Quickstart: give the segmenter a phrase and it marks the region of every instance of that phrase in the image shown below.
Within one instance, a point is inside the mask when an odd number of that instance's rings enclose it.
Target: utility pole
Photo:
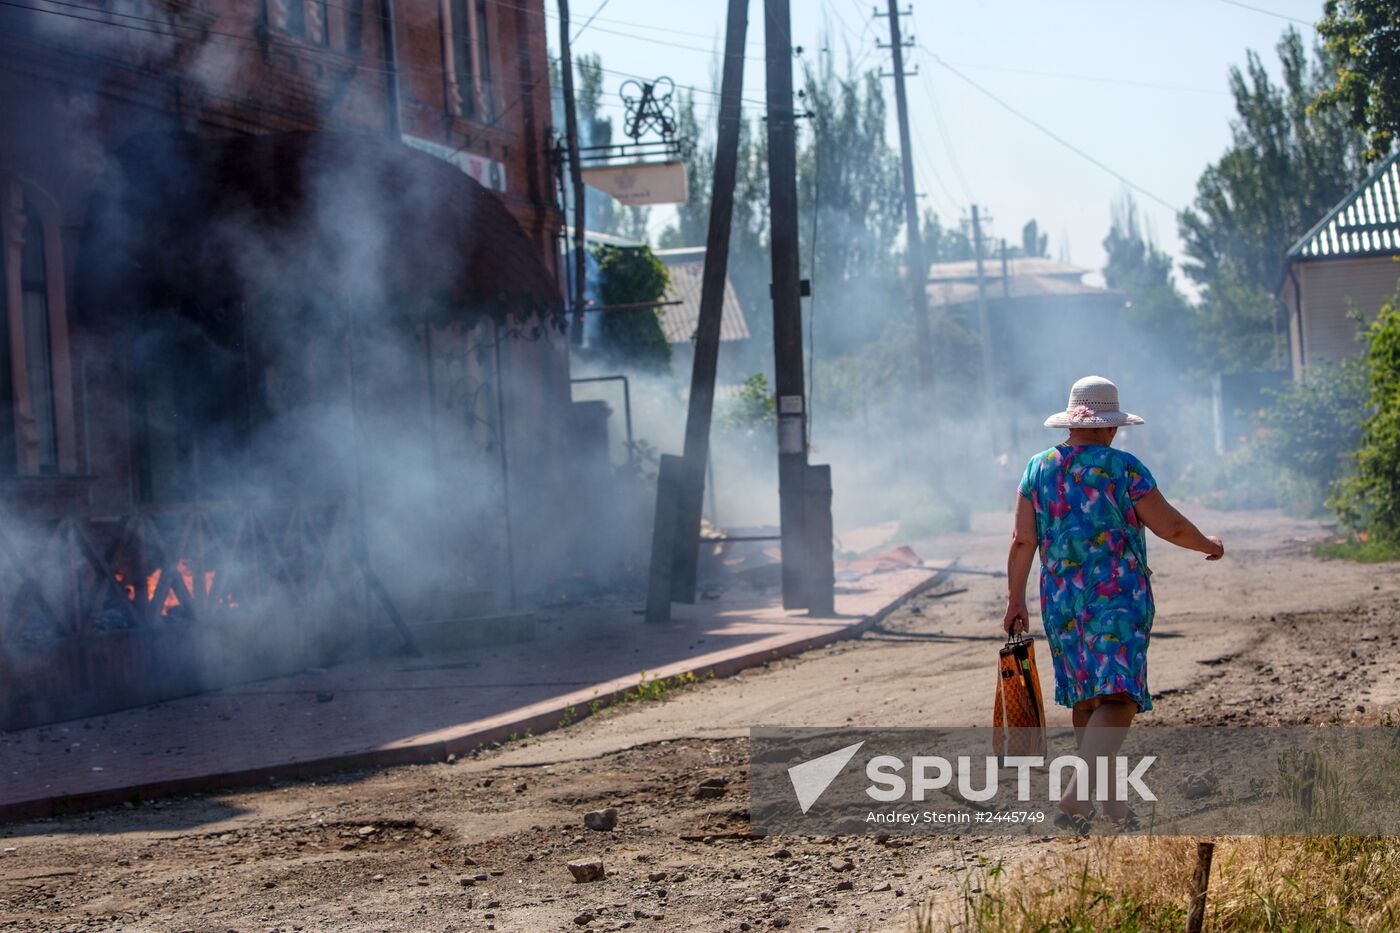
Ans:
[[[929,404],[933,380],[933,365],[926,293],[928,268],[925,262],[914,178],[903,56],[903,51],[908,45],[901,35],[899,0],[888,0],[888,16],[890,24],[890,49],[892,53],[900,147],[907,230],[906,236],[911,310],[914,317],[916,352],[920,389],[924,396],[922,403]]]
[[[742,94],[748,0],[729,0],[717,141],[709,218],[683,456],[679,463],[672,457],[663,458],[662,470],[669,475],[658,480],[657,519],[653,529],[652,577],[648,592],[647,621],[669,620],[671,601],[694,603],[698,566],[700,534],[720,338],[742,116]],[[662,491],[670,490],[669,502]]]
[[[806,608],[816,615],[833,612],[832,553],[829,468],[810,468],[807,461],[806,412],[801,312],[802,283],[799,269],[796,167],[796,115],[793,100],[790,0],[765,0],[766,94],[769,169],[773,320],[777,406],[783,600],[784,608]]]
[[[576,345],[582,344],[584,324],[584,299],[586,284],[586,230],[584,185],[580,161],[576,105],[571,54],[570,23],[568,0],[558,0],[560,20],[561,72],[565,114],[567,155],[569,161],[574,207],[574,280],[570,304],[573,310],[570,340]]]
[[[976,266],[978,319],[979,323],[979,341],[981,346],[982,384],[986,419],[994,452],[997,443],[994,416],[994,376],[992,368],[991,336],[988,317],[983,241],[979,205],[973,204],[971,210],[974,255]]]

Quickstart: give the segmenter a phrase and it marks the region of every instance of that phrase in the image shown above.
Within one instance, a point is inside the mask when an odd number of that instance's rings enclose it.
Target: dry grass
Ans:
[[[1054,931],[1062,933],[1183,929],[1197,840],[1183,837],[1114,838],[1097,836],[1070,850],[1049,854],[1009,871],[991,863],[970,874],[959,893],[927,903],[914,922],[919,933],[938,931]],[[1234,837],[1217,839],[1205,922],[1207,931],[1386,931],[1400,929],[1400,837]]]

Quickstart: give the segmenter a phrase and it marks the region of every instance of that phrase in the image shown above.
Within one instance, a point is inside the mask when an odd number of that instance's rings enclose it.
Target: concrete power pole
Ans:
[[[808,608],[813,614],[826,615],[833,611],[834,590],[829,468],[807,465],[806,409],[801,315],[802,284],[799,271],[796,166],[796,121],[792,80],[793,58],[789,0],[765,0],[766,103],[769,168],[773,319],[777,405],[783,600],[785,608]]]
[[[914,318],[916,353],[920,388],[924,405],[931,401],[933,377],[933,364],[926,292],[928,269],[924,256],[913,168],[903,56],[903,51],[907,46],[901,34],[899,0],[888,0],[888,12],[895,92],[901,152],[901,163],[906,214],[908,269],[911,310]]]
[[[571,186],[574,204],[574,279],[570,303],[572,308],[571,339],[575,345],[582,344],[584,325],[584,298],[586,286],[586,230],[584,185],[580,161],[576,101],[574,89],[571,50],[570,23],[568,0],[559,0],[561,58],[560,65],[565,116],[567,154],[570,166]]]
[[[671,602],[693,603],[695,598],[706,467],[709,461],[709,448],[737,168],[740,132],[743,124],[742,95],[748,0],[729,0],[717,139],[699,317],[697,325],[683,458],[663,454],[653,535],[652,566],[646,613],[648,622],[669,621]]]

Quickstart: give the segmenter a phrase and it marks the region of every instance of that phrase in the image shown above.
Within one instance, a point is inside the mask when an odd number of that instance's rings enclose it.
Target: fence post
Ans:
[[[1192,881],[1186,928],[1186,933],[1201,933],[1204,922],[1208,887],[1214,846],[1214,842],[1198,842],[1196,864]]]

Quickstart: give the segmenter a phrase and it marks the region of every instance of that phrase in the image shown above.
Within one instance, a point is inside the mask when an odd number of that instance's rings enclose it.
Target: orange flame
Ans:
[[[180,558],[175,569],[189,594],[196,593],[194,572],[187,558]],[[162,571],[158,568],[146,577],[146,600],[153,603],[160,586]],[[167,589],[161,606],[160,615],[169,617],[171,610],[182,604],[173,586]],[[136,584],[127,582],[122,571],[116,571],[113,577],[124,591],[128,599],[134,602],[136,598]],[[207,597],[213,594],[218,571],[206,570],[202,573],[203,581],[203,594]],[[231,592],[219,594],[214,600],[216,607],[236,609],[240,606]]]

